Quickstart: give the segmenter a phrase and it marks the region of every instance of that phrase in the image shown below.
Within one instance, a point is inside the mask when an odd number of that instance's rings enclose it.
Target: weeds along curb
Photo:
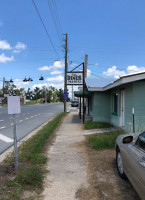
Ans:
[[[14,170],[14,158],[12,152],[0,165],[0,199],[5,199],[18,200],[23,199],[24,195],[23,195],[25,191],[35,192],[37,194],[43,187],[43,181],[45,174],[47,171],[45,168],[45,163],[46,165],[48,159],[46,155],[44,153],[45,148],[49,140],[49,136],[51,136],[58,127],[59,126],[62,119],[65,115],[65,113],[60,113],[54,117],[46,123],[41,126],[41,128],[37,129],[37,134],[35,129],[35,134],[31,135],[31,137],[21,144],[18,149],[19,167],[17,171]]]
[[[19,147],[26,141],[34,135],[40,130],[48,123],[54,119],[57,115],[57,114],[54,116],[46,122],[41,125],[37,128],[28,134],[23,138],[19,141],[17,143],[18,147]],[[14,151],[14,147],[13,146],[9,148],[5,151],[5,152],[0,155],[0,163],[4,161],[4,159],[8,156]]]

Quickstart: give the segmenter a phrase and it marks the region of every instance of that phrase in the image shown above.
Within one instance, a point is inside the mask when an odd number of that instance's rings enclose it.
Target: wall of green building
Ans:
[[[135,112],[134,114],[135,120],[135,132],[140,132],[145,130],[145,91],[145,82],[144,80],[142,81],[138,81],[128,84],[127,83],[124,87],[125,95],[125,117],[124,121],[125,121],[124,125],[124,129],[128,132],[133,132],[133,118],[132,111],[133,107]],[[120,109],[121,111],[121,106]]]
[[[140,132],[145,130],[145,81],[139,81],[135,83],[133,83],[133,106],[135,111],[134,115],[135,119],[135,130],[136,132]]]
[[[132,114],[133,102],[133,83],[129,83],[131,84],[126,84],[124,89],[125,93],[125,112],[124,127],[125,131],[128,132],[128,133],[133,131],[133,122],[132,124],[133,120]]]
[[[124,90],[125,105],[124,110],[125,108],[124,119],[124,128],[126,132],[133,132],[133,121],[132,108],[134,108],[135,114],[134,113],[135,121],[135,132],[140,132],[145,130],[145,80],[141,80],[143,81],[138,81],[131,83],[123,85],[124,86],[117,87],[109,91],[105,92],[94,92],[91,98],[90,104],[92,103],[92,105],[90,105],[90,115],[92,116],[92,121],[99,121],[108,122],[114,125],[115,126],[121,126],[120,120],[121,118],[121,90]],[[118,96],[118,100],[117,113],[113,113],[113,95],[115,92]]]
[[[110,92],[94,92],[93,101],[93,110],[92,112],[94,113],[90,116],[92,116],[92,120],[95,121],[106,122],[110,122],[110,107],[111,101],[110,96]]]

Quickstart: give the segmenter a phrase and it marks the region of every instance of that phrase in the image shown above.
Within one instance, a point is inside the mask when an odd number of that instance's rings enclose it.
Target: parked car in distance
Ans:
[[[142,200],[145,200],[145,132],[144,132],[140,134],[135,134],[121,135],[117,137],[116,142],[116,159],[117,169],[119,174],[121,178],[126,179],[127,177],[139,195]]]
[[[75,100],[71,102],[71,107],[78,107],[79,103],[79,102]]]

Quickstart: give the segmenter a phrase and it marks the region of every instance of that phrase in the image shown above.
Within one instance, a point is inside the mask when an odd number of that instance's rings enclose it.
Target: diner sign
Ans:
[[[83,72],[68,72],[67,75],[67,85],[83,85]]]

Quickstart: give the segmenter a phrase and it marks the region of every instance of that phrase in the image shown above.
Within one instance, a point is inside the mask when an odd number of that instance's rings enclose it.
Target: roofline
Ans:
[[[105,91],[113,88],[124,84],[133,82],[145,79],[145,72],[137,74],[132,74],[127,76],[123,76],[121,77],[117,80],[116,80],[112,83],[111,83],[108,85],[104,87],[96,88],[88,88],[88,91]]]

